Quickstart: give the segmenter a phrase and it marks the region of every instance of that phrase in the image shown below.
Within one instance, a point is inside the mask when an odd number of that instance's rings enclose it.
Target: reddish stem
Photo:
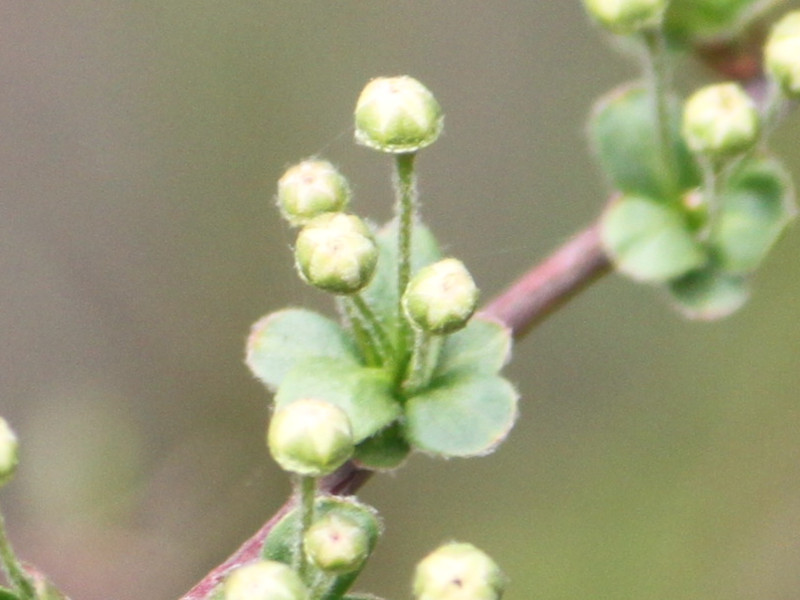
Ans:
[[[601,247],[597,224],[593,224],[570,240],[543,262],[529,271],[493,300],[481,312],[500,320],[510,327],[515,338],[520,338],[537,323],[570,298],[610,269],[609,262]],[[229,572],[258,558],[267,535],[278,521],[295,506],[295,498],[290,498],[259,530],[227,559],[209,573],[180,600],[208,600],[216,586],[221,583]],[[323,480],[320,485],[321,491],[337,495],[352,495],[371,477],[372,472],[347,463],[337,471]]]

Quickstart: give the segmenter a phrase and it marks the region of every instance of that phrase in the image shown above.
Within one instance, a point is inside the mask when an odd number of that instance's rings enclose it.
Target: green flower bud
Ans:
[[[476,308],[479,292],[469,273],[461,261],[453,258],[448,258],[421,269],[411,280],[402,298],[403,306],[408,318],[424,331],[436,334],[451,333],[464,327]]]
[[[288,566],[279,562],[263,560],[237,568],[229,575],[223,586],[224,592],[223,596],[224,600],[308,600],[311,596],[299,576]]]
[[[18,461],[18,442],[15,434],[6,421],[0,416],[0,487],[12,478],[15,472]]]
[[[299,233],[295,249],[296,264],[303,279],[310,284],[334,294],[351,294],[360,290],[368,284],[374,273],[378,257],[378,249],[371,232],[367,226],[358,216],[341,213],[328,213],[315,218],[306,225]]]
[[[613,32],[620,34],[628,34],[659,26],[661,22],[669,0],[583,0],[589,14],[603,26]]]
[[[358,570],[363,564],[368,556],[370,548],[370,541],[368,533],[354,520],[332,512],[327,514],[312,525],[306,533],[304,539],[304,547],[306,554],[313,564],[321,570],[337,574],[345,574]]]
[[[351,195],[349,184],[346,179],[331,163],[321,160],[307,160],[289,168],[279,180],[278,185],[277,203],[284,217],[294,226],[303,225],[315,217],[323,213],[344,211],[348,206]]]
[[[759,115],[753,102],[740,85],[733,82],[706,86],[695,92],[686,102],[684,108],[682,131],[684,139],[691,150],[697,153],[720,157],[738,153],[746,150],[752,146],[758,138],[760,127]]]
[[[284,470],[302,475],[317,477],[331,473],[351,457],[354,451],[354,444],[351,426],[347,414],[340,408],[330,403],[316,399],[299,399],[277,410],[271,420],[267,435],[267,443],[272,455]]]
[[[465,543],[451,543],[442,546],[430,554],[417,565],[414,578],[413,587],[415,600],[498,600],[502,597],[506,582],[505,576],[491,558],[473,545]]]
[[[443,117],[440,105],[430,91],[416,79],[405,76],[372,79],[364,88],[357,102],[355,113],[356,132],[355,137],[358,143],[383,152],[392,153],[412,153],[433,143],[439,136],[443,127]]]
[[[786,94],[792,96],[800,96],[800,11],[794,11],[787,14],[775,24],[770,34],[764,49],[766,70],[779,83]]]

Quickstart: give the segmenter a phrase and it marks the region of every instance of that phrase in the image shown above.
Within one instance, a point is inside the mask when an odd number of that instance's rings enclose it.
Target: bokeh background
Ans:
[[[352,143],[351,114],[359,90],[372,76],[411,73],[432,89],[446,110],[446,133],[419,161],[424,214],[449,251],[465,260],[488,297],[596,216],[607,192],[585,144],[583,123],[595,97],[636,74],[633,65],[611,49],[583,15],[579,1],[336,2],[240,0],[3,0],[0,16],[0,410],[22,438],[22,469],[0,497],[18,552],[53,576],[75,600],[176,599],[258,527],[288,494],[287,479],[271,462],[262,443],[269,397],[243,366],[243,343],[251,323],[267,312],[293,303],[329,311],[328,299],[304,286],[293,274],[289,233],[273,206],[274,183],[288,164],[317,153],[335,161],[352,180],[356,210],[383,221],[391,212],[388,160]],[[508,375],[522,391],[521,420],[508,441],[490,458],[444,461],[417,456],[398,474],[374,478],[360,495],[383,513],[387,531],[359,587],[392,599],[408,598],[413,564],[443,540],[469,540],[492,554],[510,576],[509,599],[796,599],[800,587],[800,234],[795,227],[781,242],[758,276],[753,300],[737,315],[717,324],[688,324],[670,310],[656,292],[612,275],[593,287],[518,345]],[[775,134],[774,146],[800,178],[800,115],[796,114]],[[679,72],[686,91],[710,74],[690,61]]]

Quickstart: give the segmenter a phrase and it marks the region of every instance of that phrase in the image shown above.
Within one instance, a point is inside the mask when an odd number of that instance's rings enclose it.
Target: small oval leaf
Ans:
[[[601,234],[603,245],[618,269],[635,280],[647,282],[664,282],[680,276],[703,265],[706,260],[706,253],[694,238],[683,216],[676,210],[644,197],[629,195],[621,198],[611,204],[602,217]]]
[[[403,429],[398,421],[373,436],[362,441],[357,447],[352,460],[360,467],[373,470],[382,471],[394,469],[402,465],[410,454],[411,449],[404,437]]]
[[[749,296],[748,280],[744,277],[726,273],[715,268],[707,268],[687,275],[670,283],[668,287],[673,304],[685,317],[696,320],[714,320],[723,318],[730,315],[743,306]]]
[[[484,455],[491,452],[501,443],[513,426],[517,415],[518,394],[508,381],[496,375],[485,376],[460,374],[464,376],[452,376],[435,381],[430,388],[410,398],[406,405],[406,437],[413,446],[423,451],[447,457],[462,457]]]
[[[286,375],[298,362],[321,357],[337,358],[340,362],[353,365],[359,364],[359,357],[353,342],[344,330],[335,322],[313,311],[295,308],[289,308],[269,314],[255,323],[247,340],[246,353],[246,363],[253,373],[273,391],[279,386]]]
[[[475,373],[496,374],[507,363],[510,357],[512,342],[511,334],[509,328],[500,322],[478,314],[472,318],[465,328],[453,334],[447,336],[442,346],[434,376],[439,377],[459,371],[468,371]]]
[[[777,160],[757,160],[739,170],[720,194],[724,203],[717,224],[713,229],[711,241],[721,268],[732,273],[746,274],[756,269],[761,263],[796,213],[790,177]]]
[[[673,155],[671,159],[676,173],[667,168],[660,145],[654,107],[648,90],[639,83],[624,85],[605,95],[596,102],[589,123],[590,139],[602,168],[614,189],[627,193],[640,194],[660,199],[676,198],[682,190],[695,187],[699,182],[696,164],[685,145],[679,132],[680,112],[677,102],[671,101],[669,105]]]

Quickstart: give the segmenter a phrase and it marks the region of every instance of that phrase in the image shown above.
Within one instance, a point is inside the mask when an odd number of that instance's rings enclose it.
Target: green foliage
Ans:
[[[639,194],[666,202],[674,198],[682,190],[698,185],[699,177],[697,168],[679,134],[680,124],[680,106],[672,95],[667,99],[668,109],[669,129],[672,135],[669,150],[676,164],[674,169],[665,164],[665,158],[659,138],[657,116],[653,97],[645,86],[637,81],[618,87],[599,99],[595,104],[589,122],[589,137],[602,168],[613,189],[626,193]]]

